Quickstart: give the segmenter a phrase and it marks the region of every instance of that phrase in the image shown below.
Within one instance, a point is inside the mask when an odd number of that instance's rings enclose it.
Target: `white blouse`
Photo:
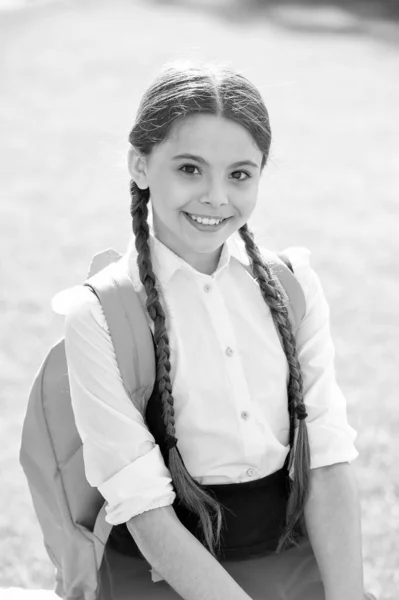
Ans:
[[[282,468],[288,452],[289,424],[287,406],[288,365],[268,307],[262,297],[258,286],[246,270],[247,258],[235,235],[224,246],[217,270],[211,276],[198,272],[152,236],[150,242],[154,270],[162,290],[162,303],[166,309],[171,355],[171,369],[178,447],[189,473],[202,484],[243,482],[264,477]],[[84,288],[66,316],[65,338],[72,402],[77,428],[82,439],[86,476],[91,485],[97,487],[107,502],[107,521],[115,526],[145,511],[172,504],[175,498],[170,472],[165,465],[159,447],[124,389],[101,305],[89,289]],[[330,334],[329,309],[318,277],[309,264],[309,249],[289,248],[284,252],[290,259],[306,298],[306,314],[296,334],[298,352],[304,380],[304,398],[308,415],[306,420],[311,448],[311,468],[352,461],[359,455],[354,445],[356,433],[347,421],[345,400],[336,382],[334,367],[334,348]],[[139,279],[135,251],[130,250],[128,256],[130,275],[141,300],[145,304],[145,293]]]

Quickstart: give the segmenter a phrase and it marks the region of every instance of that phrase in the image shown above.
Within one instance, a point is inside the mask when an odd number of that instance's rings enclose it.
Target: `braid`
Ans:
[[[206,544],[210,552],[215,556],[214,545],[219,549],[222,520],[222,509],[219,503],[197,482],[193,479],[187,470],[177,446],[177,440],[175,436],[174,403],[170,374],[171,370],[169,340],[165,325],[165,313],[162,307],[156,287],[156,277],[153,270],[149,245],[149,228],[147,220],[148,214],[149,189],[141,190],[132,179],[130,187],[132,201],[131,206],[131,214],[133,221],[133,228],[140,279],[145,289],[147,298],[146,305],[150,317],[154,323],[154,336],[156,356],[156,383],[159,399],[161,403],[166,433],[165,442],[168,453],[168,465],[179,501],[200,518]],[[210,516],[210,509],[216,513],[216,533],[214,532],[212,520]]]
[[[256,244],[252,233],[246,224],[239,229],[240,235],[244,242],[254,275],[260,288],[263,298],[270,308],[273,319],[282,342],[289,366],[288,405],[290,424],[289,440],[290,448],[288,468],[294,467],[294,478],[288,501],[287,510],[286,525],[279,542],[277,552],[286,547],[296,543],[296,536],[295,525],[300,525],[308,492],[310,469],[310,452],[307,428],[304,420],[307,416],[306,409],[303,399],[303,384],[301,370],[297,354],[295,337],[292,328],[287,309],[287,296],[278,279],[272,272],[269,265],[264,261]],[[296,442],[295,441],[295,418],[299,420]]]

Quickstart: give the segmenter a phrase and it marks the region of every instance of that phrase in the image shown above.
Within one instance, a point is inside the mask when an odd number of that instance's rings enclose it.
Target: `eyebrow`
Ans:
[[[173,160],[184,159],[189,159],[194,160],[202,164],[210,166],[208,165],[210,164],[201,157],[196,155],[190,154],[181,154],[173,157]],[[259,165],[253,161],[249,160],[242,160],[244,161],[239,161],[234,163],[230,165],[230,168],[236,168],[240,166],[249,165],[259,169]]]

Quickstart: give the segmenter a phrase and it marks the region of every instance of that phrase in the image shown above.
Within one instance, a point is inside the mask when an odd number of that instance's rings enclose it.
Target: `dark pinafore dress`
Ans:
[[[207,491],[211,491],[224,508],[220,547],[218,559],[221,564],[253,600],[325,600],[324,590],[315,558],[306,535],[300,536],[298,545],[277,554],[275,552],[284,524],[290,484],[287,462],[282,469],[263,478],[242,483],[202,485]],[[101,574],[99,600],[177,600],[181,597],[165,580],[154,582],[151,577],[151,567],[141,554],[126,525],[113,526],[106,549]],[[168,452],[165,442],[165,427],[161,416],[162,412],[158,399],[158,394],[154,392],[148,402],[146,412],[146,423],[158,444],[166,464]],[[183,506],[176,497],[173,507],[179,519],[194,536],[203,542],[198,518]]]

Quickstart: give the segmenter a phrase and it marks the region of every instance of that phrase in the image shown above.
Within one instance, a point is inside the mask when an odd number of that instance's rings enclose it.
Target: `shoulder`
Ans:
[[[284,255],[288,258],[292,265],[296,279],[297,279],[303,289],[306,298],[312,285],[312,280],[315,274],[310,261],[311,251],[305,247],[290,246],[280,251],[270,249],[264,246],[259,246],[260,253],[265,261],[270,262],[280,261],[278,259],[278,255]]]
[[[59,292],[52,298],[51,303],[52,308],[55,313],[65,316],[66,326],[82,324],[96,324],[108,332],[108,328],[103,309],[100,302],[97,297],[89,287],[81,284],[63,290]],[[137,285],[138,274],[134,268],[134,262],[127,252],[120,260],[121,267],[132,280],[133,286],[137,291],[138,283]]]
[[[305,247],[296,247],[292,246],[280,251],[291,261],[295,276],[299,282],[304,292],[306,299],[315,290],[315,286],[319,283],[318,277],[311,264],[311,251]]]
[[[100,328],[108,333],[108,328],[102,307],[96,295],[86,286],[80,285],[70,291],[70,295],[66,306],[64,306],[65,322],[65,331],[77,330],[88,332],[94,329]]]
[[[302,289],[305,297],[306,312],[303,320],[313,314],[319,315],[321,320],[328,317],[329,311],[328,305],[320,279],[313,267],[311,261],[311,251],[305,247],[290,246],[278,252],[278,254],[284,254],[290,261],[293,268],[295,277]],[[270,256],[270,249],[267,251]]]
[[[311,263],[311,251],[304,247],[288,247],[282,251],[290,260],[294,269],[294,273],[304,292],[307,310],[305,315],[309,316],[310,313],[319,315],[323,319],[328,317],[329,313],[329,307],[319,275],[314,269]]]

